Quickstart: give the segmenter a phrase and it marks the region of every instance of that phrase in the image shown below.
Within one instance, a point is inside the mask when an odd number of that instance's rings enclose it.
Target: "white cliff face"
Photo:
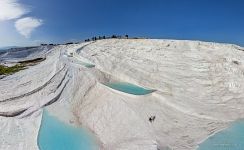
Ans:
[[[196,149],[198,144],[214,133],[227,127],[231,122],[244,117],[244,77],[244,49],[235,45],[211,43],[196,41],[160,40],[138,39],[109,39],[95,42],[53,47],[46,55],[46,60],[36,65],[0,80],[0,117],[0,132],[0,145],[0,150],[25,149],[30,150],[38,148],[36,139],[41,121],[41,111],[44,107],[53,115],[65,122],[75,126],[85,127],[93,133],[101,149],[155,150],[159,149],[190,150]],[[114,90],[101,83],[115,81],[127,82],[147,88],[157,90],[150,94],[141,96],[131,95]],[[83,64],[89,64],[96,65],[92,69]],[[149,120],[150,116],[155,116],[155,120],[151,122]]]

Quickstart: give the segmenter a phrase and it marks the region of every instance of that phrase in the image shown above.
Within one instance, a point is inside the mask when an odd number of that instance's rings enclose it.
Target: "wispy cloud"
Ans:
[[[30,17],[28,17],[19,19],[15,22],[15,26],[18,32],[22,35],[27,38],[29,38],[31,34],[35,29],[43,24],[43,21],[40,19],[38,19]]]
[[[30,8],[25,5],[20,4],[19,1],[20,0],[0,0],[0,21],[16,20],[15,23],[15,27],[18,32],[26,38],[30,38],[32,32],[38,27],[43,24],[43,21],[41,19],[37,19],[33,17],[30,17],[20,18],[24,15],[30,13]]]
[[[26,6],[22,5],[16,0],[0,0],[0,21],[10,20],[12,19],[16,19],[29,12],[29,10]]]

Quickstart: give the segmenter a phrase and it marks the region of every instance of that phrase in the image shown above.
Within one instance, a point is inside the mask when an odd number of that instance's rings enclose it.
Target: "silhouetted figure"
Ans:
[[[95,42],[97,39],[97,37],[94,37]]]
[[[234,60],[233,62],[232,60],[233,63],[239,65],[239,62]]]
[[[103,39],[106,39],[105,35],[104,37],[103,35]]]
[[[91,40],[89,39],[85,39],[85,42],[89,42]]]
[[[151,123],[155,120],[156,116],[153,116],[149,117],[149,120]]]
[[[117,36],[116,35],[112,35],[111,39],[112,38],[117,38]]]
[[[128,35],[125,35],[126,39],[128,39]]]

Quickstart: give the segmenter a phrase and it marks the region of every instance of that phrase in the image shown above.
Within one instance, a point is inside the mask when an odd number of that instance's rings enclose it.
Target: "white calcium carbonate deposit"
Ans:
[[[31,57],[40,56],[47,58],[37,65],[31,66],[12,75],[7,76],[0,80],[0,150],[38,150],[37,137],[41,122],[43,107],[52,115],[71,125],[87,128],[96,138],[101,150],[116,150],[120,149],[127,150],[192,150],[197,149],[198,145],[211,135],[227,127],[231,122],[244,117],[244,48],[235,45],[193,41],[165,40],[137,39],[109,39],[88,43],[55,46],[47,50],[40,46],[40,53],[32,54]],[[103,84],[109,82],[126,82],[149,89],[154,89],[154,92],[146,95],[133,95],[117,91]],[[149,121],[150,116],[155,116],[154,121]],[[95,67],[87,67],[87,65],[95,65]]]

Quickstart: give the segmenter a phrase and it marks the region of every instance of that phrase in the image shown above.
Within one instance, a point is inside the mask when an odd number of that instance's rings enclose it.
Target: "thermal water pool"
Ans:
[[[221,131],[210,137],[202,143],[199,146],[198,150],[243,150],[244,148],[244,120],[240,120],[235,122],[234,122],[230,127]]]
[[[105,85],[116,90],[127,93],[135,95],[145,95],[153,92],[156,90],[151,90],[143,88],[144,87],[139,87],[139,86],[128,83],[122,82],[116,82],[112,83],[106,83]]]
[[[47,111],[43,112],[42,122],[38,137],[38,145],[40,150],[96,150],[97,148],[95,143],[93,139],[89,133],[83,129],[81,128],[76,128],[66,124],[60,121],[56,118],[54,116],[50,116]]]

